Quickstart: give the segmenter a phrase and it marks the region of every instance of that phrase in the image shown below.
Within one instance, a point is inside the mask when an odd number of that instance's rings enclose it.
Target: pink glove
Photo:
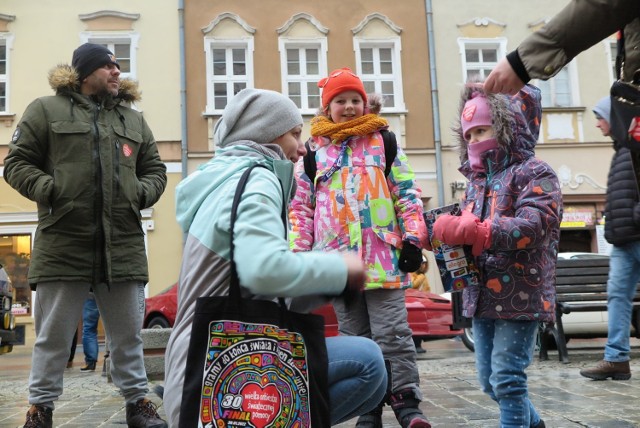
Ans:
[[[446,244],[451,246],[464,245],[472,245],[472,254],[475,256],[481,255],[482,251],[490,246],[491,225],[489,221],[481,222],[477,217],[465,209],[460,216],[447,215],[439,216],[433,226],[433,237]]]

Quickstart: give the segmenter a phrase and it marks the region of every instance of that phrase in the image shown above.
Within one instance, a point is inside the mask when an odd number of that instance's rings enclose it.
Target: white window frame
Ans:
[[[552,105],[543,105],[543,108],[570,108],[580,106],[579,87],[577,68],[575,61],[572,61],[564,67],[568,72],[570,96],[570,104],[566,106]],[[536,86],[541,87],[548,84],[553,100],[554,92],[554,76],[545,83],[536,78],[532,83]]]
[[[607,38],[602,41],[604,47],[605,53],[607,60],[609,77],[612,84],[616,80],[615,64],[617,52],[617,41],[611,38]]]
[[[120,78],[129,78],[135,80],[137,79],[137,56],[140,34],[133,32],[123,32],[111,31],[109,32],[87,32],[81,33],[80,38],[82,43],[86,43],[88,42],[100,44],[112,45],[117,43],[130,45],[130,69],[129,73],[121,72]],[[113,51],[113,46],[109,49]]]
[[[309,101],[307,89],[307,83],[317,84],[319,80],[328,75],[327,66],[327,54],[328,46],[326,38],[309,38],[301,39],[297,38],[279,37],[279,45],[281,69],[281,86],[283,94],[289,96],[289,83],[301,83],[301,107],[300,109],[302,114],[313,114],[317,111],[317,107],[309,107]],[[314,48],[318,49],[318,75],[306,74],[301,68],[301,75],[294,75],[292,79],[288,74],[287,49],[296,49],[303,51],[310,48]],[[318,94],[321,95],[320,89]]]
[[[458,42],[461,65],[461,73],[463,83],[467,82],[468,65],[466,58],[466,48],[471,47],[477,49],[483,48],[483,47],[496,49],[496,63],[478,63],[485,65],[481,68],[489,70],[494,68],[498,61],[506,55],[507,38],[458,38]]]
[[[215,109],[214,87],[214,83],[220,82],[229,83],[246,82],[246,88],[254,88],[254,67],[253,63],[254,45],[254,41],[253,37],[249,37],[234,39],[227,39],[212,37],[205,37],[204,41],[204,45],[206,65],[206,80],[207,102],[205,110],[205,114],[209,114],[222,115],[223,109]],[[215,47],[216,49],[241,48],[245,49],[246,69],[246,74],[241,78],[230,75],[215,77],[213,71],[213,55],[212,51]],[[227,67],[229,71],[233,67]]]
[[[5,46],[6,52],[6,74],[0,74],[0,82],[5,84],[5,110],[0,110],[0,114],[9,114],[11,110],[10,109],[10,87],[11,79],[10,75],[11,65],[11,51],[13,47],[13,42],[14,38],[13,34],[9,33],[0,33],[0,42]]]
[[[356,74],[364,81],[373,81],[375,85],[374,92],[382,94],[381,85],[381,81],[388,81],[391,76],[379,74],[379,61],[374,64],[375,69],[374,74],[364,74],[361,65],[361,49],[366,48],[374,49],[374,57],[381,47],[391,49],[392,60],[391,61],[394,66],[394,72],[392,78],[395,105],[393,107],[385,105],[383,110],[387,113],[397,113],[406,112],[406,109],[403,92],[402,69],[401,53],[402,49],[400,37],[376,38],[372,38],[354,37],[354,48],[356,60]]]

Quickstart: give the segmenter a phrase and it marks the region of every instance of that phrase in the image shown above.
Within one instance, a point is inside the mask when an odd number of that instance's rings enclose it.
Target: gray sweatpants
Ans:
[[[34,305],[36,337],[32,358],[32,365],[29,383],[29,403],[54,408],[53,402],[63,393],[63,375],[70,352],[71,343],[82,314],[83,303],[89,295],[91,283],[54,281],[38,283]],[[143,347],[140,332],[143,320],[145,307],[144,294],[144,284],[138,281],[107,285],[101,283],[93,287],[96,301],[104,325],[111,362],[111,375],[114,383],[121,391],[127,403],[133,403],[146,396],[148,390],[146,373],[143,360]]]
[[[419,375],[416,362],[416,350],[412,337],[412,333],[407,320],[407,312],[405,304],[405,291],[400,289],[377,289],[364,291],[347,309],[341,299],[335,299],[334,306],[339,325],[339,333],[343,335],[368,337],[375,341],[380,347],[384,358],[388,365],[392,393],[404,389],[412,389],[418,400],[422,400],[422,394],[419,387]]]

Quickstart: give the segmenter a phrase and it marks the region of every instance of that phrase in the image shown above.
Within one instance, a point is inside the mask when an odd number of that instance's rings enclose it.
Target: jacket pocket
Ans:
[[[124,132],[114,128],[115,138],[113,145],[114,160],[113,158],[114,170],[113,178],[114,182],[114,197],[116,200],[122,198],[133,203],[137,206],[140,206],[141,195],[139,191],[141,187],[136,174],[137,159],[142,143],[142,135],[134,130],[128,129]]]
[[[54,210],[50,210],[48,214],[42,214],[39,220],[39,226],[41,230],[46,230],[57,223],[66,215],[73,210],[74,206],[74,201],[70,201],[58,207]]]
[[[90,123],[79,121],[56,121],[51,123],[51,127],[52,137],[50,141],[49,155],[55,165],[69,164],[72,163],[80,166],[85,165],[84,168],[88,168],[92,161],[93,140],[92,129]]]

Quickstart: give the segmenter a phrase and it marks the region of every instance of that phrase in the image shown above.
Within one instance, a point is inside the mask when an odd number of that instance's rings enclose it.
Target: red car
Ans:
[[[413,333],[413,338],[417,345],[422,341],[427,341],[454,337],[462,334],[462,330],[452,330],[452,316],[451,303],[448,299],[432,293],[428,293],[413,289],[407,289],[405,297],[409,323]],[[172,327],[175,321],[177,302],[177,283],[157,295],[146,299],[146,307],[143,328],[165,328]],[[325,333],[326,337],[338,335],[336,315],[331,304],[325,304],[313,312],[323,315],[325,319]]]

